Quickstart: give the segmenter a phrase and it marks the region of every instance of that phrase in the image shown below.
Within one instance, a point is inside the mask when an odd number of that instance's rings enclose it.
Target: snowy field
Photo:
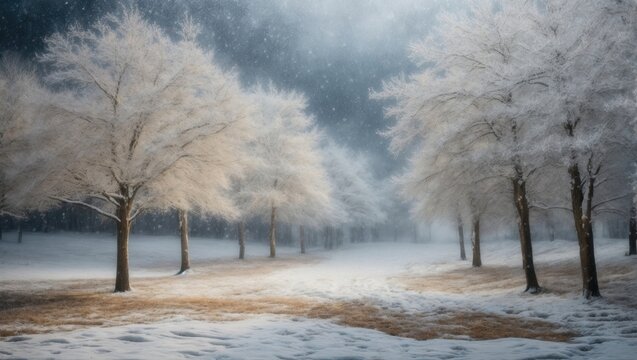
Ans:
[[[179,267],[179,240],[175,237],[132,236],[130,253],[133,293],[110,294],[113,280],[115,244],[109,235],[57,234],[26,234],[22,245],[12,242],[16,234],[6,234],[0,244],[0,302],[1,359],[178,358],[249,359],[634,359],[637,348],[637,257],[625,257],[625,240],[598,240],[597,254],[603,299],[585,301],[578,294],[577,243],[561,241],[535,243],[536,265],[541,284],[548,290],[537,297],[522,293],[523,283],[518,242],[483,242],[483,269],[472,269],[469,262],[458,261],[456,243],[366,243],[328,252],[312,248],[309,256],[298,256],[296,248],[281,248],[279,260],[266,259],[267,246],[248,243],[246,262],[234,260],[238,248],[234,241],[193,238],[191,244],[194,272],[185,276],[172,276]]]

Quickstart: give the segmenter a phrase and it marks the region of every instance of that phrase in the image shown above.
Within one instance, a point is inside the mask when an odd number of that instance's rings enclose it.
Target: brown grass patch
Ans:
[[[10,336],[28,333],[39,333],[63,330],[70,330],[90,326],[112,326],[136,323],[149,323],[177,316],[186,316],[191,319],[207,321],[223,321],[239,319],[246,315],[263,314],[273,314],[299,316],[321,319],[332,319],[342,325],[372,329],[396,336],[408,337],[420,340],[439,338],[469,337],[473,339],[493,339],[505,337],[516,337],[556,341],[566,341],[575,336],[552,323],[477,312],[451,312],[431,314],[416,314],[384,309],[361,302],[322,302],[288,297],[228,298],[187,297],[152,299],[144,298],[134,293],[125,295],[102,293],[59,292],[54,294],[32,294],[2,293],[0,304],[0,336]]]
[[[306,316],[313,318],[336,318],[337,322],[343,325],[377,330],[395,336],[407,337],[419,340],[425,340],[439,338],[451,338],[468,337],[472,339],[481,340],[495,339],[507,337],[514,337],[553,341],[567,341],[576,336],[576,334],[563,329],[556,324],[547,321],[533,320],[474,311],[444,311],[433,314],[421,313],[416,314],[393,310],[383,309],[358,302],[342,302],[322,305],[311,310]]]
[[[502,291],[523,290],[525,286],[524,272],[521,268],[506,266],[495,266],[487,265],[478,268],[468,267],[430,275],[408,275],[399,277],[398,280],[411,290],[422,292],[438,292],[462,294],[491,293],[495,291]],[[546,292],[558,294],[576,293],[581,290],[581,279],[579,263],[573,261],[557,264],[536,264],[536,272],[541,285]],[[637,273],[637,267],[628,265],[608,265],[598,266],[598,275],[601,289],[608,289],[612,293],[613,288],[621,284],[623,280],[633,279]],[[613,301],[613,296],[608,300]]]

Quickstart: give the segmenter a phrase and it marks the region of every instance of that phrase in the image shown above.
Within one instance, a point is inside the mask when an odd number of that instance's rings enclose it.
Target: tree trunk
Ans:
[[[271,219],[269,235],[270,251],[270,255],[271,259],[276,257],[276,207],[272,206],[271,211]]]
[[[242,219],[238,224],[238,230],[239,250],[239,259],[244,259],[245,257],[245,223]]]
[[[22,221],[20,220],[18,220],[18,236],[17,241],[18,243],[22,243],[23,234]]]
[[[473,255],[472,262],[472,267],[480,267],[482,264],[481,260],[480,245],[480,221],[478,217],[474,217],[472,221],[472,235],[471,239],[472,243],[472,252],[473,250],[472,257]]]
[[[539,293],[541,289],[538,282],[534,266],[532,246],[530,225],[528,199],[526,192],[526,182],[520,177],[512,180],[514,199],[518,217],[518,225],[520,242],[523,261],[523,267],[526,279],[526,287],[525,291],[534,294]]]
[[[305,254],[306,252],[305,233],[303,224],[299,226],[300,240],[300,248],[301,254]]]
[[[460,249],[460,254],[461,260],[466,260],[465,246],[464,243],[464,236],[463,225],[462,220],[460,216],[458,216],[457,221],[458,234]]]
[[[189,246],[189,234],[188,215],[188,211],[180,209],[179,212],[180,236],[181,238],[181,266],[179,271],[176,275],[182,274],[190,269]]]
[[[115,292],[125,292],[131,290],[129,278],[128,244],[128,242],[130,233],[131,223],[129,219],[132,205],[130,200],[121,200],[118,207],[117,212],[118,217],[120,220],[117,224],[117,256]]]
[[[601,296],[598,285],[594,251],[592,224],[591,217],[592,213],[591,202],[593,197],[594,183],[594,176],[588,180],[589,186],[587,213],[585,215],[583,210],[584,204],[584,195],[580,173],[578,164],[570,165],[568,171],[571,178],[571,190],[572,210],[580,251],[580,258],[582,281],[583,286],[582,291],[583,295],[587,298]]]
[[[629,231],[629,250],[628,255],[637,255],[637,208],[633,205],[630,210]]]

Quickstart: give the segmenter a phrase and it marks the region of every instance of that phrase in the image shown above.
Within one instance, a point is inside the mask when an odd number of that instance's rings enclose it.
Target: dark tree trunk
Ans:
[[[238,230],[239,250],[239,259],[244,259],[245,257],[245,223],[243,220],[238,223]]]
[[[630,211],[629,230],[629,250],[628,255],[637,255],[637,208],[634,206],[632,206]]]
[[[479,267],[482,265],[480,247],[480,222],[479,218],[475,217],[472,220],[472,231],[471,235],[472,247],[472,267]]]
[[[17,241],[18,243],[22,243],[23,234],[22,221],[20,220],[18,220],[18,236]]]
[[[534,266],[532,245],[530,225],[528,200],[526,192],[526,182],[520,177],[512,180],[514,199],[518,217],[518,225],[520,242],[523,261],[523,268],[525,273],[526,283],[526,287],[525,291],[534,294],[539,293],[541,289],[538,282]]]
[[[594,177],[589,178],[589,189],[587,210],[584,214],[584,194],[580,172],[578,164],[570,165],[568,170],[571,180],[571,188],[572,210],[580,251],[580,258],[582,281],[583,285],[582,292],[586,298],[601,296],[598,285],[594,251],[592,224],[591,217],[592,213],[591,202],[593,198],[594,183],[595,181]]]
[[[299,226],[300,244],[300,248],[301,254],[305,254],[306,252],[306,248],[305,235],[304,226],[302,225]]]
[[[180,238],[181,236],[181,266],[178,275],[184,273],[190,269],[189,244],[189,234],[188,215],[188,211],[180,209],[179,212]]]
[[[466,255],[465,251],[464,238],[463,224],[462,220],[460,216],[458,216],[457,221],[458,234],[460,250],[460,254],[461,260],[466,260]]]
[[[129,218],[132,205],[131,200],[121,200],[118,207],[117,212],[118,217],[120,220],[117,224],[117,266],[116,275],[115,292],[125,292],[131,290],[129,278],[128,244],[131,225]]]
[[[276,255],[276,207],[273,206],[271,209],[271,218],[269,234],[270,252],[270,257],[275,259]]]

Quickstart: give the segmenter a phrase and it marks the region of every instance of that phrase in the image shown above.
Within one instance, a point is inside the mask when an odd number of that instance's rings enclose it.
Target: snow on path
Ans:
[[[397,281],[392,281],[392,277],[406,273],[427,275],[471,266],[466,262],[448,260],[458,257],[456,246],[448,243],[408,244],[379,243],[354,246],[329,254],[329,258],[316,264],[274,272],[265,278],[269,284],[263,294],[270,295],[306,296],[339,300],[349,300],[364,299],[382,308],[418,313],[444,313],[450,310],[483,312],[552,321],[569,327],[582,335],[576,342],[591,344],[603,343],[607,341],[629,342],[637,354],[637,310],[609,303],[603,299],[588,301],[576,293],[563,295],[549,293],[534,295],[522,293],[522,288],[517,288],[478,294],[422,293],[407,290]],[[536,242],[536,267],[579,259],[577,243],[564,241]],[[483,247],[483,263],[516,267],[521,265],[518,243],[511,241],[500,242],[484,242]],[[598,271],[603,273],[605,265],[624,263],[637,267],[637,259],[622,256],[627,244],[615,240],[599,239],[597,250]],[[625,289],[628,296],[636,296],[637,284]]]
[[[183,320],[176,320],[145,325],[134,325],[106,328],[94,328],[74,331],[69,333],[16,337],[0,345],[0,359],[22,358],[39,359],[51,358],[80,359],[108,358],[113,359],[297,359],[388,359],[587,359],[600,358],[622,360],[634,359],[635,347],[625,343],[608,342],[593,348],[586,345],[557,343],[511,338],[487,341],[442,340],[417,341],[412,339],[391,336],[372,330],[339,326],[324,320],[312,320],[265,316],[233,322],[211,323]]]

